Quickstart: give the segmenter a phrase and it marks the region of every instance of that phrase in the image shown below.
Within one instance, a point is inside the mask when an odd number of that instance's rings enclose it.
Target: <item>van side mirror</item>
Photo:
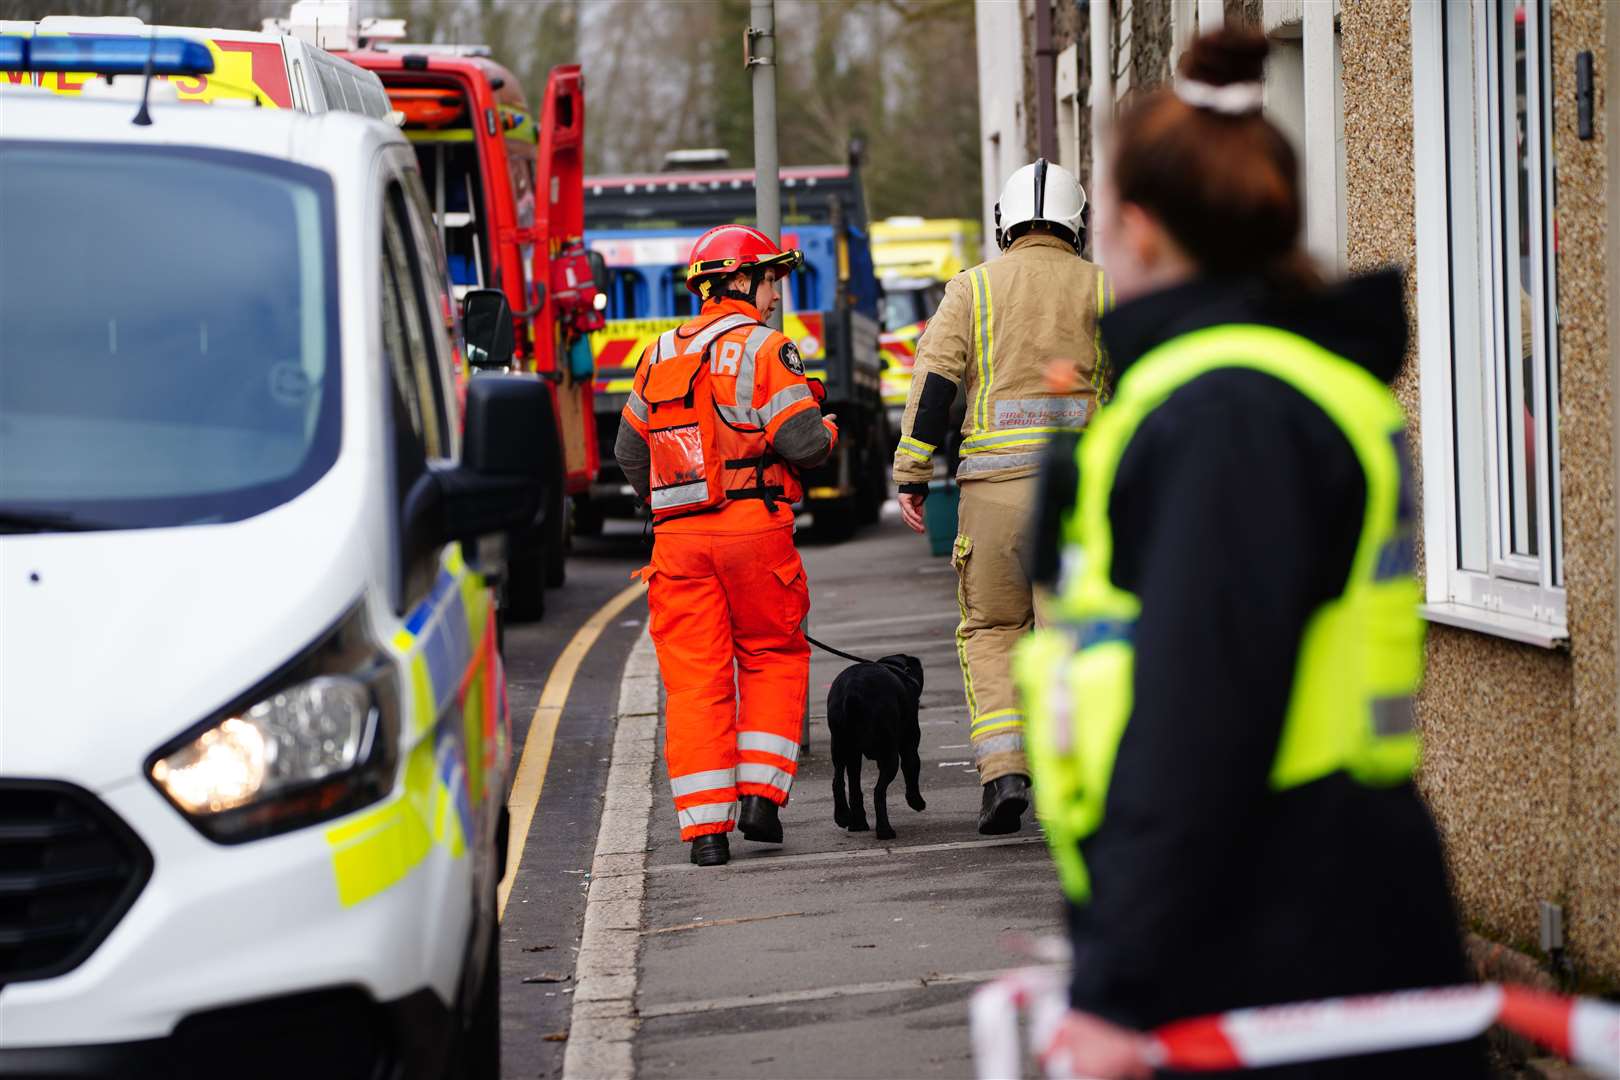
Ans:
[[[512,312],[504,292],[493,289],[470,290],[463,300],[463,323],[465,354],[471,367],[480,370],[501,369],[511,367],[515,346]]]
[[[530,527],[539,513],[543,499],[558,472],[548,441],[551,400],[545,382],[527,375],[492,373],[468,380],[462,458],[458,464],[432,463],[407,494],[403,516],[406,561],[447,542],[467,541]]]
[[[612,284],[612,277],[604,256],[600,251],[590,250],[587,254],[595,286],[598,293],[608,295]]]

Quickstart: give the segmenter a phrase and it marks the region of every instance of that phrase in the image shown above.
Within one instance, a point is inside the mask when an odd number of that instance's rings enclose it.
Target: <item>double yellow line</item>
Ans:
[[[520,866],[532,820],[542,793],[557,728],[579,667],[605,628],[629,605],[644,595],[647,586],[639,581],[618,593],[588,619],[576,632],[557,660],[548,676],[530,725],[508,802],[510,817],[510,835],[506,877],[498,887],[498,910],[502,917]]]

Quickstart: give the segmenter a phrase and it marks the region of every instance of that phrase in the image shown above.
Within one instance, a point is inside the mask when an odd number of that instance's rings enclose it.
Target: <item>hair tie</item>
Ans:
[[[1218,86],[1179,77],[1174,81],[1174,94],[1191,107],[1205,109],[1226,115],[1238,116],[1260,112],[1264,100],[1264,85],[1259,82],[1234,83]]]

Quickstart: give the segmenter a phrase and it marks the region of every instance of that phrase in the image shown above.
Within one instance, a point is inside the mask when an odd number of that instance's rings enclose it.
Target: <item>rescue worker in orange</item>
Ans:
[[[808,687],[809,652],[802,626],[810,602],[803,567],[793,541],[793,503],[803,496],[797,472],[825,462],[839,435],[832,416],[824,417],[793,342],[764,323],[778,303],[778,283],[803,262],[800,250],[781,251],[764,233],[743,225],[720,225],[701,236],[692,249],[686,286],[703,300],[700,314],[645,348],[618,429],[614,453],[628,481],[653,510],[653,561],[639,573],[649,585],[650,627],[667,696],[665,756],[681,833],[697,866],[723,865],[730,858],[727,834],[737,827],[748,840],[779,845],[783,836],[779,810],[791,795]]]

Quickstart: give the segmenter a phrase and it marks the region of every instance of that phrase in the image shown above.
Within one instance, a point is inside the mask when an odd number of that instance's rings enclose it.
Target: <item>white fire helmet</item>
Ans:
[[[1017,170],[1008,178],[995,209],[997,247],[1004,250],[1027,229],[1019,227],[1039,223],[1052,227],[1078,248],[1080,239],[1082,214],[1086,204],[1086,196],[1076,177],[1066,169],[1042,158]]]

